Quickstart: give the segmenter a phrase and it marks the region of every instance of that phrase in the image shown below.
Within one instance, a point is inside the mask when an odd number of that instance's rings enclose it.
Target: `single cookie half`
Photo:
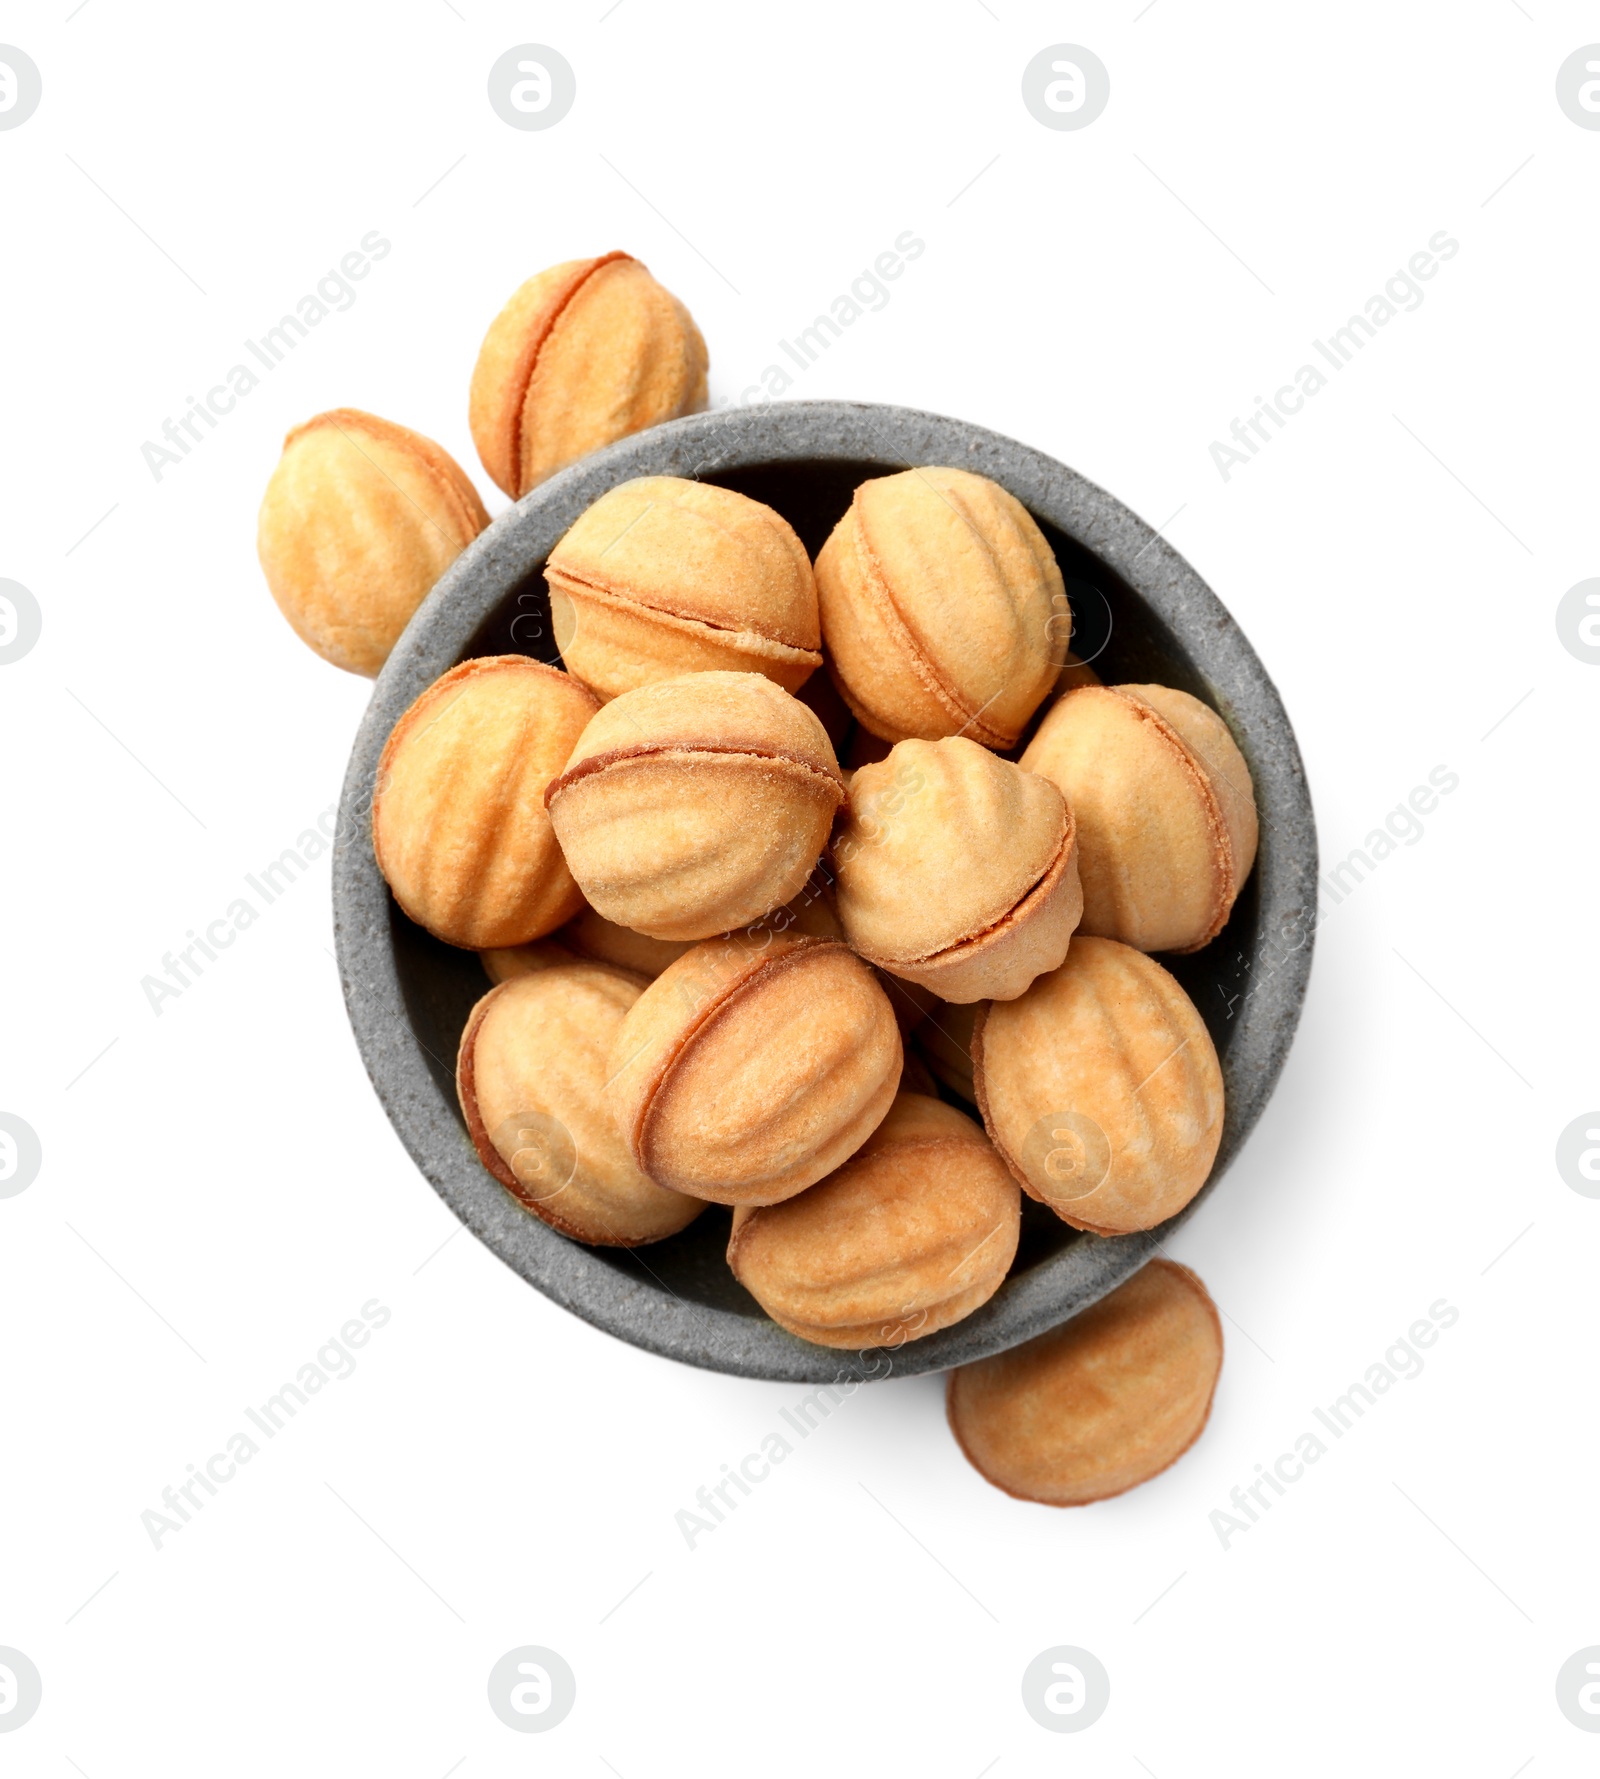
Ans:
[[[490,982],[497,986],[519,976],[527,975],[575,961],[577,954],[552,938],[511,947],[488,948],[479,952],[479,959]]]
[[[1054,1506],[1082,1505],[1120,1494],[1164,1471],[1194,1443],[1208,1420],[1223,1357],[1223,1337],[1217,1309],[1198,1276],[1177,1263],[1159,1259],[1065,1324],[1005,1352],[952,1370],[947,1382],[947,1416],[962,1452],[986,1480],[1016,1498]]]
[[[552,937],[576,955],[614,966],[652,980],[689,948],[688,942],[655,939],[607,920],[591,907],[586,906]]]

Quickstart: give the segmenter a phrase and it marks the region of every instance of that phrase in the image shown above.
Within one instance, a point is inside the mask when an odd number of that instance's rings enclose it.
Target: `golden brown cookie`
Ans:
[[[775,510],[732,490],[666,475],[623,482],[596,501],[554,547],[547,566],[554,633],[567,668],[605,699],[655,680],[703,671],[757,672],[795,693],[821,664],[819,615],[812,568],[804,547],[788,523]]]
[[[1082,686],[1098,686],[1104,683],[1094,666],[1069,649],[1066,653],[1054,687],[1058,695]]]
[[[873,1134],[840,1168],[799,1195],[765,1208],[738,1206],[727,1255],[731,1269],[776,1323],[805,1340],[831,1347],[897,1346],[954,1324],[987,1301],[1003,1281],[1015,1255],[1020,1225],[1020,1193],[1004,1165],[976,1123],[937,1099],[902,1090]]]
[[[637,1169],[603,1102],[611,1050],[624,1018],[643,990],[637,978],[599,964],[573,961],[518,976],[493,989],[478,1002],[468,1021],[458,1052],[457,1088],[468,1131],[483,1164],[519,1203],[565,1235],[596,1245],[631,1246],[659,1240],[682,1229],[705,1208],[704,1203],[658,1186]]]
[[[706,406],[708,358],[704,341],[686,308],[629,255],[615,251],[595,258],[563,262],[525,281],[490,325],[474,368],[468,409],[472,434],[485,469],[501,490],[516,500],[563,465],[634,432]]]
[[[974,1026],[974,1090],[988,1132],[1024,1189],[1075,1227],[1101,1235],[1149,1229],[1177,1213],[1195,1196],[1211,1171],[1223,1129],[1224,1097],[1220,1066],[1207,1028],[1180,985],[1149,956],[1115,941],[1078,935],[1062,968],[1039,979],[1016,1001],[985,1003]]]
[[[689,941],[659,940],[609,921],[587,905],[553,937],[574,954],[630,971],[651,981],[689,948]]]
[[[1146,951],[1192,952],[1220,932],[1254,863],[1259,833],[1250,771],[1220,716],[1187,693],[1155,685],[1077,688],[1056,701],[1021,757],[1022,766],[1055,782],[1072,807],[1078,823],[1084,933],[1117,939]]]
[[[892,1009],[869,967],[838,940],[765,934],[722,938],[697,945],[652,982],[629,1012],[614,1046],[608,1104],[637,1165],[660,1184],[723,1204],[770,1204],[791,1196],[833,1171],[864,1142],[888,1112],[901,1072],[901,1042]]]
[[[657,681],[621,695],[603,707],[584,730],[562,772],[549,786],[545,799],[565,857],[588,902],[607,919],[654,938],[692,941],[743,927],[798,894],[818,859],[844,792],[835,755],[815,714],[769,679],[753,673],[710,672]]]
[[[480,951],[518,945],[548,934],[578,911],[582,901],[544,810],[543,796],[598,706],[591,693],[569,676],[521,655],[472,658],[447,672],[416,700],[394,726],[379,760],[372,809],[376,861],[407,916],[450,944]]]
[[[951,1370],[947,1384],[947,1418],[962,1452],[986,1480],[1016,1498],[1056,1506],[1082,1505],[1120,1494],[1166,1470],[1195,1442],[1208,1419],[1224,1353],[1220,1317],[1202,1282],[1182,1265],[1158,1259],[1073,1319],[1006,1352]]]
[[[646,981],[652,980],[689,948],[689,942],[659,941],[609,922],[586,905],[548,939],[521,946],[483,951],[480,955],[490,980],[495,983],[557,963],[584,959],[624,970]]]
[[[552,938],[511,947],[487,948],[479,952],[480,961],[491,983],[497,986],[519,976],[532,974],[556,966],[571,963],[577,954]]]
[[[1014,998],[1037,976],[1061,965],[1082,908],[1073,817],[1056,786],[963,737],[937,741],[903,740],[882,762],[862,767],[852,776],[848,808],[836,827],[832,845],[840,917],[850,943],[877,966],[955,1003]]]
[[[448,451],[417,432],[358,410],[341,408],[315,417],[290,431],[266,491],[258,519],[258,555],[272,595],[295,632],[318,654],[339,668],[370,677],[377,675],[408,621],[447,567],[490,521],[477,492]]]
[[[1001,752],[1015,745],[1029,717],[1054,685],[1070,635],[1070,614],[1061,575],[1048,544],[1026,508],[996,482],[964,470],[929,466],[863,482],[817,559],[816,572],[828,669],[860,725],[888,741],[965,735]]]

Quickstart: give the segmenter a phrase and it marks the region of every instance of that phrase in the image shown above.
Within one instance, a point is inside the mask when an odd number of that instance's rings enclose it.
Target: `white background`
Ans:
[[[1593,1773],[1600,1748],[1557,1711],[1556,1669],[1600,1634],[1594,1471],[1597,1203],[1567,1189],[1552,1159],[1558,1132],[1595,1104],[1594,745],[1600,674],[1561,649],[1557,599],[1595,566],[1594,215],[1600,142],[1557,108],[1556,68],[1600,32],[1600,8],[1558,0],[1341,4],[948,0],[849,7],[397,0],[393,5],[148,6],[0,5],[0,36],[40,64],[44,103],[0,144],[3,340],[0,572],[34,591],[44,638],[0,677],[6,947],[0,1105],[39,1131],[44,1169],[0,1210],[0,1639],[38,1664],[44,1705],[0,1750],[12,1774],[622,1774],[1096,1774]],[[713,402],[727,402],[905,228],[928,250],[791,392],[900,402],[973,419],[1055,454],[1161,525],[1246,626],[1298,725],[1327,861],[1340,859],[1440,764],[1461,786],[1322,926],[1305,1022],[1276,1096],[1238,1165],[1175,1244],[1227,1312],[1228,1356],[1209,1432],[1175,1469],[1124,1499],[1067,1513],[1009,1501],[970,1471],[946,1431],[937,1377],[855,1395],[692,1552],[673,1515],[771,1432],[801,1390],[707,1375],[633,1351],[549,1305],[463,1234],[403,1154],[362,1074],[337,990],[325,859],[157,1018],[139,982],[333,802],[368,689],[305,651],[271,605],[254,558],[255,511],[286,427],[325,407],[363,406],[439,438],[500,510],[466,432],[466,385],[483,328],[515,285],[548,262],[625,246],[691,305],[711,345]],[[358,292],[158,484],[139,450],[372,228],[394,244]],[[1259,456],[1224,483],[1207,448],[1443,228],[1460,254]],[[369,1298],[393,1317],[337,1382],[157,1552],[139,1521]],[[1460,1317],[1407,1380],[1226,1551],[1208,1519],[1441,1297]],[[549,1735],[516,1736],[486,1706],[490,1664],[529,1642],[560,1650],[578,1675],[578,1707]],[[1090,1648],[1111,1674],[1111,1708],[1083,1735],[1052,1737],[1022,1711],[1021,1670],[1052,1644]],[[578,103],[556,129],[519,134],[485,100],[489,64],[527,41],[554,44],[577,69]],[[1023,65],[1060,41],[1089,45],[1111,70],[1110,106],[1081,133],[1043,129],[1020,102]]]

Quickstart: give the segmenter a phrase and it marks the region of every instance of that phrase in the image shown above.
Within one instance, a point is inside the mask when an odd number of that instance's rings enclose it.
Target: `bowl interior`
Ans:
[[[1073,611],[1073,647],[1109,683],[1155,681],[1214,702],[1205,674],[1184,644],[1153,607],[1108,564],[1035,512],[1061,568]],[[469,1011],[489,986],[477,958],[434,939],[402,915],[390,901],[391,943],[405,1007],[439,1092],[458,1116],[453,1077],[455,1054]],[[683,1303],[738,1315],[768,1327],[764,1313],[733,1276],[724,1259],[730,1213],[714,1206],[679,1235],[640,1250],[593,1249],[592,1259],[624,1280],[669,1291]],[[883,462],[799,459],[701,472],[700,477],[773,506],[792,524],[814,559],[862,480],[887,473]],[[1259,871],[1247,883],[1222,934],[1199,953],[1160,960],[1180,980],[1206,1022],[1224,1066],[1241,1023],[1232,1015],[1260,945]],[[523,652],[558,665],[542,562],[533,563],[488,613],[458,658]],[[1083,1239],[1046,1208],[1025,1197],[1021,1244],[1007,1290]],[[973,1116],[972,1106],[946,1095]]]

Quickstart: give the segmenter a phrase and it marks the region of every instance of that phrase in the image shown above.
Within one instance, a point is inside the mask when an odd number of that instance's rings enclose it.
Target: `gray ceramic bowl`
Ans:
[[[591,502],[620,481],[646,474],[679,474],[736,488],[779,509],[815,555],[861,480],[916,465],[955,465],[993,477],[1029,507],[1057,553],[1075,609],[1074,645],[1108,680],[1165,682],[1200,696],[1227,720],[1252,770],[1262,822],[1259,862],[1222,935],[1196,956],[1166,960],[1206,1018],[1223,1064],[1228,1108],[1219,1157],[1200,1201],[1216,1188],[1272,1093],[1296,1027],[1310,966],[1317,858],[1312,812],[1296,739],[1272,682],[1227,610],[1175,550],[1113,497],[1040,452],[968,424],[912,410],[841,402],[800,402],[695,416],[632,437],[559,473],[489,527],[457,561],[415,616],[379,677],[347,770],[334,870],[335,923],[343,987],[358,1046],[382,1104],[418,1167],[450,1208],[506,1265],[558,1303],[610,1333],[651,1351],[713,1370],[779,1380],[821,1382],[938,1370],[1001,1351],[1075,1314],[1137,1269],[1182,1217],[1150,1233],[1107,1240],[1078,1234],[1029,1200],[1014,1271],[990,1303],[958,1325],[887,1354],[814,1348],[774,1326],[733,1278],[723,1259],[729,1213],[714,1207],[672,1240],[633,1251],[583,1248],[521,1210],[479,1164],[457,1108],[452,1065],[468,1011],[488,986],[476,956],[438,943],[399,914],[374,863],[368,819],[377,757],[396,719],[434,679],[465,657],[512,651],[556,661],[542,570],[550,549]]]

